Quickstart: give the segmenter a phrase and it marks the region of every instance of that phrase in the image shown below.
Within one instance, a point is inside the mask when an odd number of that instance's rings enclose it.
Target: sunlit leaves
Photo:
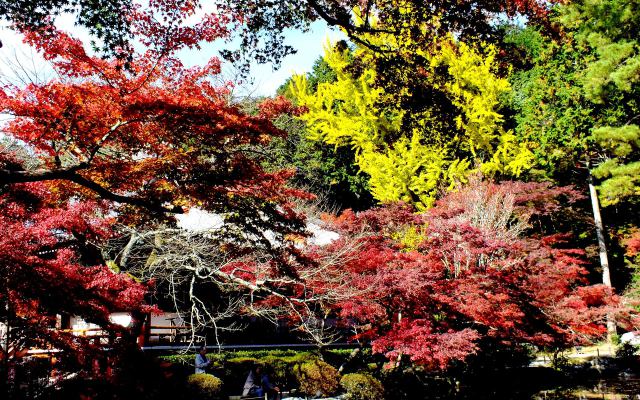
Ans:
[[[509,91],[508,81],[496,75],[495,50],[489,45],[484,54],[463,43],[447,38],[439,44],[440,49],[432,54],[430,49],[422,49],[420,54],[429,62],[420,70],[414,71],[423,86],[439,93],[442,99],[451,105],[450,109],[442,108],[442,104],[425,103],[426,99],[421,102],[419,111],[408,109],[396,101],[395,93],[387,93],[376,79],[387,71],[376,70],[374,64],[383,61],[366,47],[356,47],[354,53],[340,46],[328,47],[324,59],[336,73],[336,81],[318,84],[315,91],[310,90],[306,77],[294,77],[290,89],[297,102],[308,110],[300,117],[307,125],[310,138],[337,146],[351,146],[356,152],[356,162],[362,171],[368,175],[372,194],[379,201],[385,203],[401,200],[415,204],[420,210],[431,206],[441,186],[453,188],[456,182],[465,182],[469,173],[479,170],[488,175],[506,174],[516,176],[531,165],[531,154],[526,143],[517,143],[514,135],[502,129],[503,116],[498,111],[499,97]],[[377,36],[369,38],[388,45],[393,45],[392,37],[383,35]],[[404,91],[419,90],[407,79]],[[404,55],[398,47],[399,56]]]

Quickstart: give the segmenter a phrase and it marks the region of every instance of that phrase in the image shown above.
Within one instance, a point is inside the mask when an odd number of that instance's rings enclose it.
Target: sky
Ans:
[[[276,89],[293,73],[301,74],[311,71],[313,65],[316,59],[324,53],[324,47],[329,39],[333,43],[346,37],[343,33],[327,26],[324,20],[314,22],[310,31],[306,33],[296,32],[288,32],[286,43],[298,50],[297,54],[291,55],[284,59],[282,66],[278,71],[272,71],[271,67],[267,65],[255,66],[252,73],[256,81],[257,92],[266,95],[274,94]]]
[[[304,32],[289,30],[285,35],[285,44],[297,49],[297,53],[284,58],[279,69],[274,71],[271,64],[260,65],[256,63],[252,64],[250,73],[253,83],[244,88],[245,93],[257,96],[270,96],[275,94],[277,88],[293,74],[302,74],[310,71],[316,59],[324,53],[324,47],[328,40],[334,42],[346,38],[343,33],[327,26],[325,20],[313,22],[308,32]],[[205,59],[223,47],[222,43],[216,43],[205,47],[200,51],[184,51],[180,53],[181,58],[186,65],[195,65],[203,63]],[[226,69],[223,65],[223,75]],[[227,70],[232,69],[227,66]]]
[[[285,35],[285,43],[298,50],[296,54],[290,55],[283,59],[281,66],[278,70],[274,70],[271,64],[259,65],[253,62],[250,73],[251,82],[240,87],[238,95],[267,96],[274,95],[277,88],[293,73],[302,74],[310,71],[314,62],[323,52],[323,48],[329,39],[334,42],[345,37],[342,33],[334,29],[330,29],[324,21],[315,21],[308,32],[288,31]],[[46,62],[22,42],[21,36],[10,29],[6,25],[0,25],[0,36],[3,46],[0,50],[0,75],[13,80],[17,78],[15,69],[22,69],[21,65],[32,74],[37,73],[40,79],[50,78],[53,74],[46,66]],[[180,59],[188,66],[203,64],[223,46],[222,42],[218,42],[205,46],[199,51],[191,50],[179,52]],[[69,15],[62,15],[55,20],[58,27],[87,42],[89,37],[84,29],[74,26],[73,17]],[[229,64],[223,67],[223,76],[230,76],[233,69]]]

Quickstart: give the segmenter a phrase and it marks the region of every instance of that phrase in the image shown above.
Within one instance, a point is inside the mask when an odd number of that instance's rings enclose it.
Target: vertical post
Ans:
[[[605,233],[600,211],[600,207],[596,189],[593,180],[590,169],[590,165],[588,163],[589,177],[588,182],[591,201],[597,238],[599,249],[599,254],[602,271],[602,281],[605,286],[612,288],[609,263],[605,238]],[[612,346],[613,337],[616,333],[616,324],[612,315],[607,315],[607,341],[609,348],[609,353],[612,353],[611,345]]]
[[[400,367],[402,358],[402,352],[400,351],[398,355],[396,363],[396,367]],[[398,324],[401,324],[402,320],[402,310],[398,311],[398,317],[397,315]]]
[[[141,347],[148,345],[151,333],[151,313],[147,313],[144,317],[144,319],[141,330],[140,334],[138,337],[138,346]]]

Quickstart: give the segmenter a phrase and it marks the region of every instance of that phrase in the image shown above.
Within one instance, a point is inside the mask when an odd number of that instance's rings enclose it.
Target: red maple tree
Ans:
[[[81,316],[88,322],[97,324],[123,339],[119,344],[130,344],[134,333],[112,323],[109,317],[112,311],[127,311],[138,317],[151,309],[143,304],[148,287],[123,274],[117,274],[101,263],[94,244],[110,235],[110,220],[104,218],[104,205],[94,202],[69,202],[65,206],[51,201],[49,189],[40,182],[4,186],[0,194],[0,223],[5,231],[0,238],[0,268],[3,278],[0,284],[0,302],[2,306],[3,341],[0,357],[6,375],[29,348],[62,350],[57,357],[63,362],[57,366],[62,370],[76,368],[92,371],[92,361],[105,358],[105,354],[99,351],[99,345],[85,337],[76,336],[72,332],[56,329],[57,315],[62,313]],[[3,374],[3,382],[8,383],[9,377]]]
[[[216,85],[213,79],[220,73],[220,61],[214,57],[200,67],[186,68],[175,52],[226,36],[229,18],[209,14],[190,27],[184,22],[197,11],[197,2],[151,1],[148,8],[138,7],[132,17],[133,33],[146,50],[107,60],[90,54],[82,42],[51,27],[25,33],[25,41],[42,54],[57,74],[51,81],[16,85],[6,84],[0,88],[0,111],[10,117],[3,124],[3,133],[11,144],[1,147],[0,156],[0,220],[7,234],[0,239],[0,266],[3,277],[2,285],[3,323],[10,327],[11,346],[4,347],[3,358],[33,346],[62,349],[69,365],[91,373],[86,354],[92,347],[77,337],[52,329],[57,313],[76,315],[126,339],[135,337],[136,315],[146,310],[143,302],[147,287],[105,267],[107,260],[97,247],[115,233],[118,226],[150,226],[175,223],[173,215],[194,206],[223,215],[234,229],[223,233],[231,237],[250,237],[273,251],[275,269],[288,262],[288,246],[272,247],[272,241],[288,242],[287,236],[299,232],[304,223],[289,201],[307,194],[285,186],[291,171],[265,172],[255,150],[267,143],[272,136],[283,134],[264,117],[248,116],[230,102],[230,84]],[[124,310],[134,313],[134,323],[128,332],[110,323],[109,313]],[[252,243],[239,242],[234,251],[241,255]]]
[[[360,323],[362,336],[371,339],[374,351],[382,353],[395,362],[406,356],[413,362],[432,368],[445,368],[478,352],[488,343],[514,348],[523,344],[561,348],[590,340],[605,333],[605,318],[608,313],[624,312],[617,297],[602,285],[588,285],[583,251],[567,247],[566,235],[540,236],[532,234],[527,223],[537,206],[540,213],[559,211],[561,202],[553,199],[558,195],[571,196],[575,192],[565,189],[550,189],[547,184],[497,183],[475,183],[443,198],[426,214],[416,215],[409,206],[393,205],[360,213],[346,212],[331,222],[343,237],[328,252],[340,248],[345,238],[359,236],[360,245],[344,267],[352,273],[353,286],[361,290],[361,295],[340,303],[337,308],[344,319]]]

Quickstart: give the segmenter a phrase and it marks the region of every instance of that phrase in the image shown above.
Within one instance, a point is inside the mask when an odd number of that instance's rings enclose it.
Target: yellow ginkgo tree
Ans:
[[[500,98],[511,89],[508,80],[498,75],[495,48],[490,45],[472,47],[449,36],[436,40],[428,46],[413,46],[399,42],[399,36],[379,34],[367,38],[367,42],[385,48],[384,52],[375,51],[369,46],[349,47],[327,44],[324,59],[336,73],[335,81],[320,83],[315,91],[311,90],[305,76],[294,76],[289,89],[298,105],[308,110],[299,117],[306,122],[309,138],[337,146],[350,146],[355,150],[357,167],[368,175],[371,193],[380,202],[404,201],[414,204],[420,211],[431,207],[439,190],[443,188],[453,189],[457,182],[465,182],[469,174],[479,171],[488,176],[501,175],[516,176],[531,165],[532,155],[526,143],[517,143],[512,132],[503,128],[503,115],[498,111]],[[411,107],[397,100],[400,96],[383,85],[391,79],[395,79],[394,90],[403,90],[402,97],[411,99]],[[404,69],[392,69],[392,57],[412,57],[413,64],[401,63]],[[410,71],[406,65],[416,65]]]

